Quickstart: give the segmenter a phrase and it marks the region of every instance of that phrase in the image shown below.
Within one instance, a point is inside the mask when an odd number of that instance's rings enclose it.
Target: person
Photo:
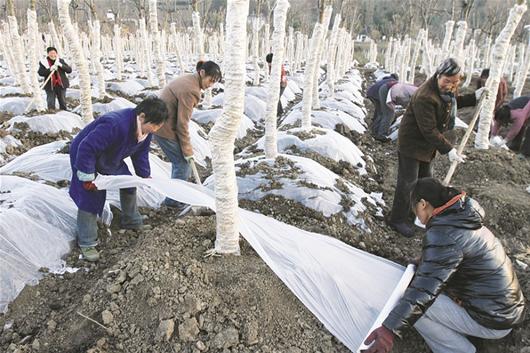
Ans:
[[[59,58],[56,47],[47,47],[47,58],[40,60],[38,74],[44,78],[44,80],[48,80],[44,86],[47,96],[47,102],[48,110],[55,110],[56,106],[55,100],[58,99],[60,110],[67,110],[66,101],[66,89],[69,88],[69,81],[66,74],[72,73],[72,68],[61,58]]]
[[[284,91],[288,84],[286,72],[284,64],[282,64],[281,67],[280,91],[279,97],[281,98],[281,95],[282,97]],[[273,54],[274,53],[270,53],[266,55],[266,61],[268,65],[268,70],[270,76],[272,66]],[[279,117],[284,114],[283,113],[283,107],[281,103],[281,100],[278,100],[277,113],[277,117]]]
[[[392,228],[405,237],[413,237],[414,233],[408,218],[410,213],[409,198],[410,186],[419,178],[432,176],[431,163],[435,156],[437,151],[448,156],[450,161],[464,162],[464,156],[459,155],[456,150],[443,134],[446,131],[454,128],[457,108],[475,105],[484,88],[473,93],[459,96],[455,95],[461,76],[461,68],[454,59],[448,58],[441,63],[433,76],[422,84],[412,98],[402,119],[398,133],[398,169],[397,182],[389,224]]]
[[[134,108],[129,108],[107,113],[92,122],[79,132],[72,142],[70,149],[70,159],[72,170],[72,177],[69,191],[70,195],[78,207],[77,220],[78,245],[84,258],[89,261],[96,261],[100,258],[96,247],[98,243],[97,230],[97,216],[102,214],[106,197],[106,192],[98,189],[93,182],[98,174],[107,175],[131,175],[124,159],[130,156],[136,175],[145,178],[150,177],[150,167],[148,154],[152,133],[158,130],[167,119],[168,115],[166,104],[158,98],[151,97],[145,99]],[[125,229],[141,229],[143,225],[143,220],[137,209],[136,188],[120,189],[120,199],[122,212],[121,227]]]
[[[530,156],[530,130],[529,126],[530,122],[530,96],[521,96],[512,100],[507,104],[498,109],[495,114],[492,129],[492,136],[500,136],[501,127],[512,124],[509,130],[499,144],[502,145],[506,144],[512,150],[517,151],[526,156]]]
[[[501,243],[483,223],[484,212],[477,202],[459,190],[445,186],[433,178],[421,178],[413,185],[410,197],[413,211],[427,229],[423,242],[422,254],[414,277],[402,297],[380,326],[367,337],[365,344],[372,345],[364,352],[373,353],[386,353],[391,351],[394,337],[399,336],[406,327],[413,326],[422,336],[433,353],[475,353],[475,347],[466,336],[472,336],[484,339],[498,339],[507,336],[513,327],[523,322],[525,314],[525,300],[512,264]]]
[[[194,160],[193,149],[190,138],[189,129],[189,124],[192,116],[193,108],[197,106],[201,98],[201,90],[206,90],[222,79],[220,67],[214,61],[199,61],[196,66],[196,72],[192,74],[185,74],[173,80],[166,85],[161,92],[160,97],[167,105],[168,113],[168,119],[159,130],[155,132],[155,140],[171,163],[172,167],[171,177],[175,179],[188,180],[191,173],[190,163]],[[165,206],[181,209],[185,208],[185,204],[166,198],[164,202]]]
[[[506,81],[504,77],[500,78],[498,89],[494,109],[494,113],[503,105],[506,99],[508,92],[508,86]],[[490,70],[491,69],[487,68],[482,70],[478,81],[477,82],[477,89],[484,87],[487,80],[489,78]]]
[[[374,106],[374,115],[371,127],[372,136],[377,140],[383,142],[391,141],[387,136],[393,115],[394,111],[386,104],[389,91],[393,85],[398,84],[398,78],[397,74],[391,74],[382,78],[369,87],[367,91],[367,98],[371,101]],[[386,122],[382,127],[382,121]],[[386,123],[388,120],[390,123]]]

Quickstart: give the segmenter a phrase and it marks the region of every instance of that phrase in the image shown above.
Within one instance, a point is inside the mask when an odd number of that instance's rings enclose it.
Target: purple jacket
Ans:
[[[106,198],[106,191],[86,191],[83,187],[83,182],[77,178],[77,170],[89,174],[93,173],[107,175],[132,175],[123,159],[130,156],[136,173],[140,177],[150,177],[150,168],[148,156],[150,143],[152,137],[151,133],[142,143],[137,143],[137,119],[134,109],[129,108],[105,114],[85,127],[73,140],[70,149],[70,159],[72,170],[72,178],[69,193],[80,210],[101,215]]]
[[[390,87],[398,82],[393,78],[389,76],[387,76],[378,81],[376,81],[373,85],[368,88],[367,93],[367,97],[379,101],[379,89],[384,85],[388,85],[386,86]]]

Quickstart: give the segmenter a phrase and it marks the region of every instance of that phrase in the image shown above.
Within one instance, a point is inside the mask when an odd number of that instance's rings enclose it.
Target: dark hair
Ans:
[[[457,75],[461,71],[461,67],[458,63],[454,58],[448,58],[443,61],[438,67],[436,71],[436,74],[438,78],[440,75],[451,76]]]
[[[199,72],[200,70],[204,70],[206,75],[206,76],[210,76],[214,81],[219,82],[222,78],[221,70],[219,66],[219,65],[212,61],[198,61],[196,65],[196,71]]]
[[[490,69],[488,68],[486,68],[481,71],[480,78],[488,78],[490,73]]]
[[[266,55],[266,62],[268,63],[272,63],[273,55],[273,53],[270,53]]]
[[[506,105],[501,106],[495,113],[494,118],[497,121],[503,126],[505,126],[511,123],[511,111],[508,105],[504,104]]]
[[[410,197],[411,205],[412,209],[422,199],[430,203],[435,209],[445,204],[454,197],[462,192],[452,187],[444,186],[441,182],[434,178],[420,178],[412,187]]]
[[[391,75],[389,76],[397,81],[399,81],[399,77],[397,73],[396,73],[389,74]]]
[[[54,47],[50,47],[52,46],[48,47],[46,50],[48,54],[49,52],[53,51],[57,52],[57,49]]]
[[[152,96],[146,98],[135,107],[135,111],[136,115],[143,113],[145,114],[145,123],[151,123],[155,125],[159,125],[165,122],[168,118],[168,110],[166,105],[164,101],[157,97]]]

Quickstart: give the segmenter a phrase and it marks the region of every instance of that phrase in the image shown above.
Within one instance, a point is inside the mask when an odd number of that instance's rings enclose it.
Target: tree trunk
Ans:
[[[336,59],[339,28],[341,20],[341,16],[340,13],[335,15],[333,26],[330,38],[330,45],[328,49],[327,55],[326,66],[326,77],[329,93],[329,98],[334,96],[335,83],[336,79],[335,68]]]
[[[156,67],[157,67],[158,85],[159,88],[163,88],[166,83],[165,72],[166,68],[166,64],[164,59],[162,56],[162,47],[160,31],[158,30],[157,7],[157,0],[149,0],[149,17],[150,31],[154,40],[154,52]]]
[[[93,23],[93,29],[91,34],[93,38],[92,39],[92,58],[91,58],[94,62],[96,68],[98,85],[99,99],[103,99],[106,95],[105,83],[104,78],[104,69],[101,63],[101,44],[100,27],[100,23],[97,19]]]
[[[223,114],[216,122],[209,135],[212,155],[212,163],[215,180],[217,234],[215,244],[215,253],[240,254],[239,243],[238,196],[233,154],[234,150],[234,144],[238,128],[244,109],[245,84],[246,70],[245,66],[247,49],[246,36],[246,22],[248,14],[249,0],[228,0],[226,17],[227,29],[225,52],[226,63],[225,82],[225,97]]]
[[[448,57],[449,51],[449,45],[451,41],[452,36],[455,22],[451,20],[445,23],[445,33],[442,45],[442,50],[441,48],[442,54],[442,60]]]
[[[272,62],[271,73],[271,77],[269,81],[269,85],[265,119],[265,156],[269,159],[275,159],[278,153],[277,146],[277,108],[280,90],[281,72],[282,65],[284,61],[285,41],[285,31],[287,12],[289,5],[288,0],[278,0],[274,12],[274,23],[272,43],[272,50],[274,54]]]
[[[27,9],[28,33],[28,55],[30,63],[30,76],[33,99],[32,103],[34,108],[38,111],[42,111],[47,110],[42,96],[42,90],[41,90],[38,78],[39,60],[39,54],[37,50],[37,45],[40,41],[37,21],[36,12],[34,9]]]
[[[329,24],[333,7],[331,6],[326,6],[322,18],[322,30],[317,40],[317,48],[315,68],[313,73],[315,77],[313,81],[312,94],[313,95],[312,106],[313,109],[320,109],[319,88],[320,68],[320,64],[324,47],[324,40],[328,31]]]
[[[117,80],[122,80],[123,70],[124,70],[123,57],[123,47],[121,35],[121,30],[120,25],[116,23],[114,26],[114,42],[115,60],[116,70],[117,68],[116,77]],[[141,57],[141,51],[136,51],[136,58]],[[145,66],[140,64],[142,75],[145,70],[144,67]],[[136,46],[140,45],[139,44],[137,39]]]
[[[146,27],[146,23],[144,18],[140,18],[140,30],[142,37],[142,50],[144,54],[144,59],[146,68],[146,72],[149,86],[154,88],[155,86],[154,78],[152,72],[151,43]]]
[[[459,21],[457,24],[457,31],[455,37],[455,46],[453,56],[461,66],[463,72],[464,72],[465,66],[464,43],[466,35],[467,29],[467,21]]]
[[[484,102],[480,115],[480,119],[475,140],[475,147],[479,149],[489,149],[489,136],[492,118],[493,118],[495,103],[499,84],[502,74],[503,62],[508,50],[510,41],[523,15],[527,11],[527,7],[524,3],[521,5],[515,5],[511,10],[506,25],[496,39],[492,52],[490,74],[485,86],[488,89],[489,93]]]
[[[13,51],[14,63],[17,77],[17,81],[22,89],[23,93],[28,94],[33,93],[28,80],[28,75],[26,70],[25,59],[26,57],[22,39],[18,31],[18,25],[14,10],[12,7],[12,1],[10,6],[8,4],[9,16],[8,14],[9,31],[11,38],[11,42],[12,46],[11,50]]]
[[[72,59],[79,72],[80,100],[81,110],[81,115],[84,121],[88,123],[92,121],[94,117],[93,116],[91,96],[91,84],[88,65],[84,52],[78,37],[70,20],[69,11],[69,6],[70,0],[58,0],[57,4],[59,15],[60,24],[63,29],[66,38],[72,51]]]
[[[516,98],[520,96],[526,80],[530,67],[530,27],[528,27],[529,34],[529,39],[528,44],[526,48],[526,55],[524,55],[524,47],[521,52],[525,59],[521,63],[518,70],[515,82],[515,87],[514,91],[513,98]]]

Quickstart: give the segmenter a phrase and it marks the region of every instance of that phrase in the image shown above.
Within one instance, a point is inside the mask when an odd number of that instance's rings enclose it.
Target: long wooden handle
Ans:
[[[193,159],[191,161],[190,159],[190,164],[195,181],[197,184],[202,185],[198,171],[196,167],[196,165]]]
[[[462,154],[469,138],[477,121],[483,105],[483,103],[488,92],[485,89],[481,96],[477,105],[472,119],[469,124],[466,132],[462,139],[460,144],[457,150],[458,154]],[[445,186],[449,185],[451,179],[456,169],[458,162],[453,160],[449,169],[443,182]]]

